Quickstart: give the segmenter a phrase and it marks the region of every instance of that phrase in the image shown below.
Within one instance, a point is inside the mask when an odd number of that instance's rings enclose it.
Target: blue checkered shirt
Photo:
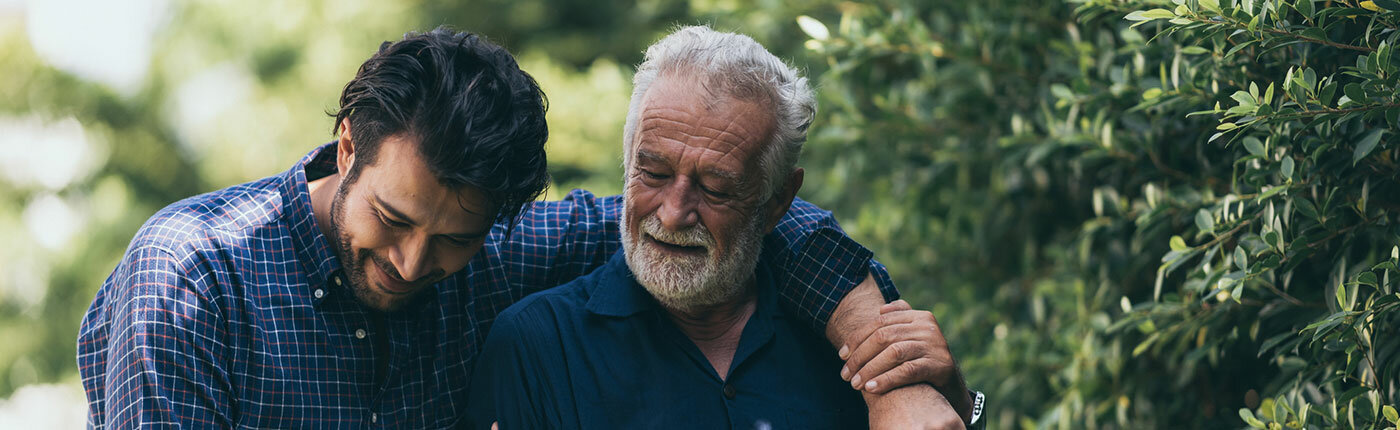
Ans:
[[[463,421],[470,370],[495,315],[530,293],[567,282],[600,266],[620,247],[618,219],[622,203],[619,197],[598,198],[577,189],[561,201],[533,203],[507,238],[505,225],[495,225],[484,247],[464,270],[437,284],[426,300],[406,312],[379,314],[359,305],[344,283],[338,260],[314,220],[307,186],[308,176],[334,171],[334,145],[318,147],[283,174],[182,200],[159,211],[138,231],[120,263],[99,290],[81,324],[78,340],[78,364],[89,405],[88,427],[329,428],[333,427],[446,428]],[[884,270],[865,249],[842,233],[830,213],[798,200],[763,245],[779,277],[780,302],[820,333],[840,299],[871,272],[889,300],[897,295]],[[376,375],[376,356],[389,357],[383,371]]]

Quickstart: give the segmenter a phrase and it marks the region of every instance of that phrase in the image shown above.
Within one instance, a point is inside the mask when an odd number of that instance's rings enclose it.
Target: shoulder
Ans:
[[[509,307],[499,315],[493,324],[489,337],[498,337],[497,333],[511,337],[527,336],[532,337],[556,334],[564,327],[584,317],[592,277],[582,277],[565,284],[529,295]]]
[[[207,239],[216,231],[232,231],[263,227],[268,224],[278,222],[283,212],[284,197],[279,189],[284,177],[274,176],[194,196],[175,202],[156,212],[140,229],[133,240],[133,245],[169,246],[174,249],[176,244]]]

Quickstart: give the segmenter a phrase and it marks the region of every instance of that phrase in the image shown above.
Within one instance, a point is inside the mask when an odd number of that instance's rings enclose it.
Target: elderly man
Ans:
[[[800,317],[778,307],[774,275],[761,263],[763,238],[785,216],[804,178],[796,164],[816,105],[805,79],[748,37],[688,26],[650,47],[639,70],[624,135],[625,180],[622,251],[594,272],[558,288],[527,297],[501,314],[487,339],[474,373],[469,409],[477,428],[499,421],[501,428],[853,428],[866,426],[867,406],[839,375],[842,364],[820,337],[803,328]],[[884,399],[868,393],[870,425],[904,428],[912,424],[959,428],[964,424],[945,399],[925,385],[902,388],[888,395],[924,396],[925,402],[894,410],[877,410]]]

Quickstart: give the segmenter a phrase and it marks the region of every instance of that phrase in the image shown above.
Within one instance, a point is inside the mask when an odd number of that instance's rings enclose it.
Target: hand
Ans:
[[[863,393],[869,410],[870,430],[888,429],[924,429],[957,430],[965,429],[963,421],[944,397],[932,387],[926,384],[918,384],[898,388],[883,394]]]
[[[841,375],[843,379],[851,382],[853,388],[876,394],[907,385],[926,382],[936,387],[964,420],[971,418],[971,399],[936,319],[930,312],[912,309],[903,299],[882,306],[875,328],[854,348],[843,346],[839,352],[841,358],[847,360]]]

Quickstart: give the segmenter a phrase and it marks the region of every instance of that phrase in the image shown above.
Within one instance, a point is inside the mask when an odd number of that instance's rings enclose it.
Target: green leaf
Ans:
[[[1265,157],[1265,148],[1260,140],[1252,136],[1243,139],[1243,143],[1250,154],[1261,157]]]
[[[1365,136],[1361,138],[1356,147],[1353,154],[1353,166],[1371,153],[1379,142],[1385,131],[1384,129],[1374,129]]]
[[[1393,0],[1374,0],[1374,3],[1379,6],[1391,11],[1400,11],[1400,2]],[[1397,425],[1400,425],[1400,422],[1397,422]]]
[[[1231,98],[1235,100],[1242,106],[1249,106],[1251,107],[1257,105],[1256,99],[1251,93],[1242,90],[1238,91],[1231,95]]]
[[[1280,171],[1281,175],[1285,178],[1291,178],[1293,174],[1295,167],[1295,163],[1292,157],[1288,156],[1284,156],[1280,167]]]
[[[1312,0],[1298,0],[1295,6],[1296,10],[1305,17],[1312,18],[1315,12],[1314,6]]]
[[[1226,131],[1238,128],[1238,124],[1227,122],[1226,123],[1222,123],[1216,127],[1218,131],[1219,130]]]
[[[1169,10],[1165,9],[1157,8],[1159,9],[1153,9],[1146,11],[1142,15],[1150,19],[1168,19],[1176,17],[1176,14]]]
[[[1215,222],[1210,211],[1203,208],[1197,211],[1195,218],[1195,223],[1199,230],[1203,232],[1213,232],[1215,228]]]
[[[1239,410],[1240,417],[1250,426],[1254,428],[1261,429],[1265,429],[1266,427],[1264,423],[1256,418],[1252,412],[1248,408],[1243,408]]]
[[[1178,235],[1173,235],[1170,240],[1170,249],[1174,251],[1184,251],[1188,248],[1184,241],[1182,237]]]
[[[1374,272],[1366,271],[1359,274],[1356,279],[1358,283],[1373,286],[1377,286],[1377,278]]]
[[[1347,289],[1345,285],[1338,285],[1335,290],[1335,294],[1338,306],[1344,311],[1349,311],[1347,296],[1348,298]]]
[[[1172,11],[1161,8],[1144,11],[1135,11],[1126,15],[1124,19],[1136,22],[1135,26],[1157,19],[1169,19],[1177,17]]]
[[[1385,405],[1383,408],[1383,413],[1385,418],[1393,424],[1400,426],[1400,413],[1397,413],[1396,408],[1390,405]],[[1400,7],[1396,8],[1391,10],[1400,10]],[[1400,4],[1395,5],[1400,6]]]
[[[1242,246],[1236,246],[1234,253],[1234,265],[1241,270],[1246,270],[1248,266],[1248,255]]]
[[[1345,95],[1354,101],[1361,102],[1365,102],[1367,99],[1365,93],[1360,84],[1356,83],[1351,83],[1343,87],[1343,94]]]
[[[1188,55],[1196,55],[1203,54],[1211,52],[1205,48],[1197,46],[1190,46],[1182,49],[1181,52]]]
[[[1222,13],[1219,5],[1218,0],[1199,0],[1198,3],[1201,7],[1208,11],[1216,13]]]
[[[1294,202],[1299,212],[1311,219],[1318,219],[1318,212],[1314,204],[1309,200],[1305,198],[1297,198]]]

